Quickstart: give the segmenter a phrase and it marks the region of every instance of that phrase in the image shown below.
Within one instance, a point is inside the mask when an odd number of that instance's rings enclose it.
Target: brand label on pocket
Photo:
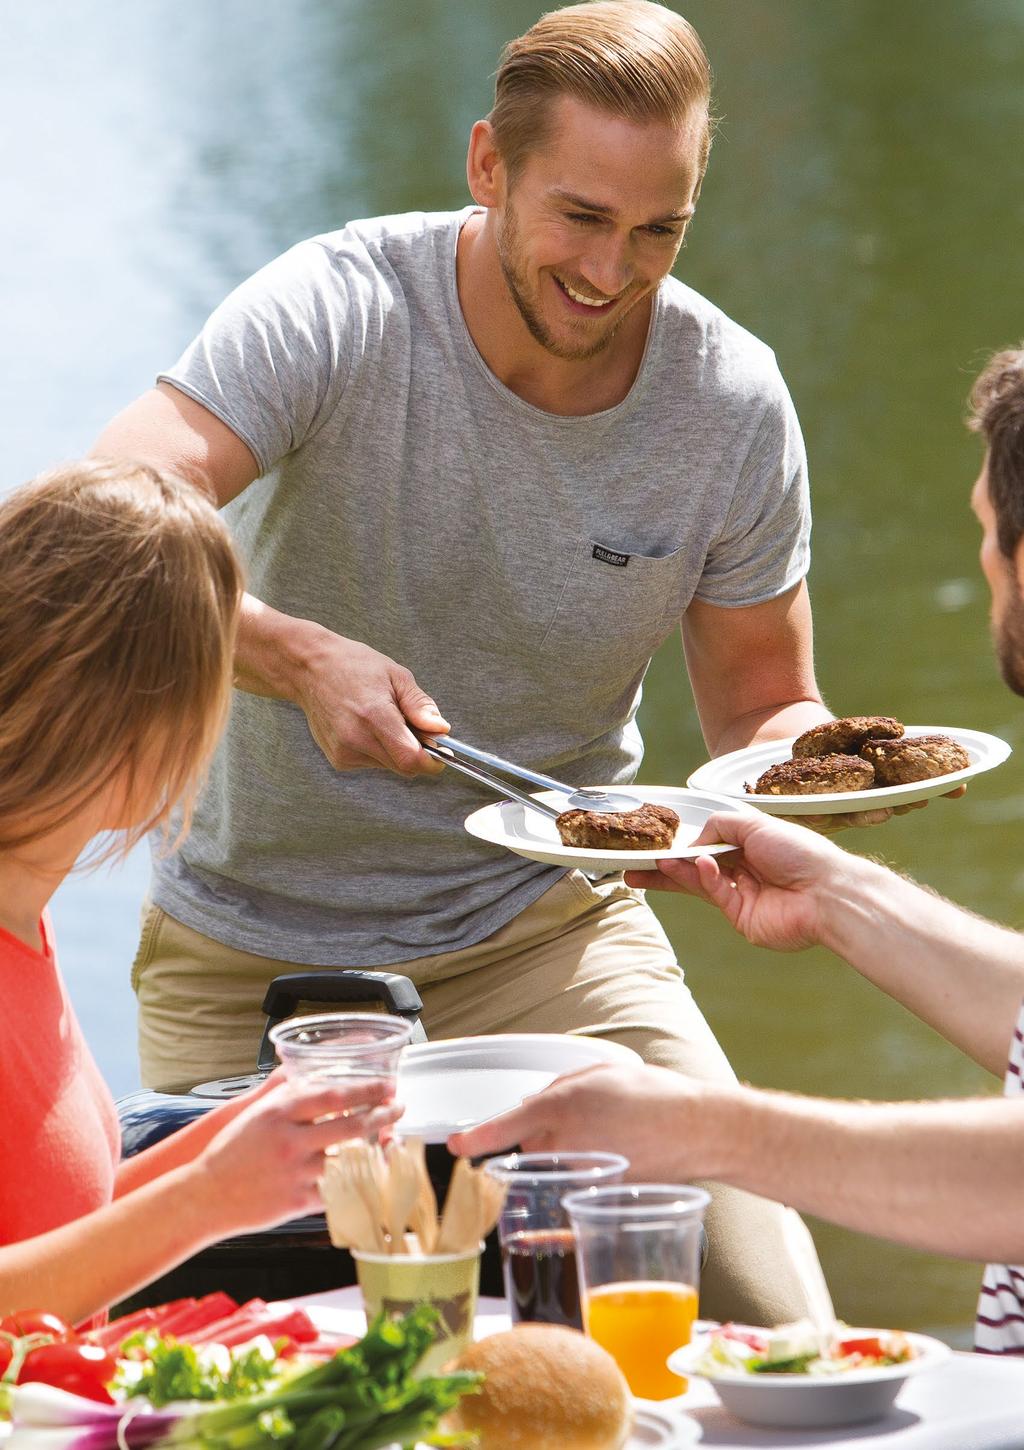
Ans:
[[[616,567],[624,567],[628,565],[631,555],[614,551],[599,545],[594,545],[591,555],[594,559]]]

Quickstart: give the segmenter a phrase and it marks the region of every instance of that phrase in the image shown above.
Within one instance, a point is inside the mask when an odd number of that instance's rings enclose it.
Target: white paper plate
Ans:
[[[786,796],[746,794],[745,783],[753,784],[766,769],[791,757],[793,739],[777,740],[724,755],[704,764],[690,776],[687,783],[693,789],[718,793],[729,800],[741,801],[772,815],[832,814],[914,803],[944,794],[962,782],[1003,763],[1012,752],[1010,745],[998,737],[982,732],[943,726],[918,725],[905,727],[907,737],[931,734],[943,734],[958,742],[967,752],[971,764],[965,769],[923,781],[859,791]]]
[[[624,1443],[622,1450],[682,1450],[686,1447],[698,1444],[702,1433],[699,1425],[691,1419],[681,1414],[671,1419],[665,1412],[647,1407],[636,1410],[633,1427],[628,1438]],[[421,1450],[429,1450],[424,1444]]]
[[[669,1356],[668,1365],[677,1374],[707,1379],[725,1407],[738,1418],[754,1425],[782,1428],[803,1429],[846,1426],[882,1418],[888,1413],[907,1378],[940,1365],[950,1358],[952,1351],[944,1342],[917,1333],[906,1333],[917,1354],[915,1358],[903,1364],[860,1369],[830,1378],[816,1378],[804,1375],[756,1374],[725,1370],[704,1376],[693,1366],[707,1347],[703,1336]],[[879,1332],[865,1328],[864,1335]]]
[[[622,1450],[682,1450],[701,1441],[702,1431],[697,1422],[682,1414],[671,1417],[663,1411],[646,1406],[636,1410],[633,1426],[629,1436],[622,1446]],[[426,1444],[417,1445],[417,1450],[430,1450]],[[400,1450],[396,1444],[392,1450]]]
[[[693,847],[709,815],[716,811],[736,811],[736,802],[725,795],[710,794],[706,789],[674,788],[631,784],[623,788],[644,802],[669,806],[680,815],[680,825],[671,848],[656,850],[596,850],[562,846],[554,820],[516,802],[500,801],[477,810],[464,820],[466,831],[480,839],[506,848],[526,858],[553,865],[565,866],[596,874],[628,870],[654,870],[659,859],[715,854],[733,849],[725,844]],[[537,799],[558,806],[565,799],[555,792],[533,792]]]
[[[396,1127],[398,1133],[422,1138],[429,1143],[443,1143],[451,1133],[471,1128],[518,1105],[527,1096],[540,1091],[558,1076],[591,1065],[606,1062],[637,1064],[641,1059],[632,1049],[602,1038],[552,1034],[503,1034],[414,1044],[403,1051],[398,1076],[397,1098],[406,1108]]]
[[[702,1431],[697,1422],[681,1412],[673,1414],[654,1407],[648,1403],[636,1408],[632,1431],[622,1450],[643,1450],[647,1447],[662,1447],[680,1450],[684,1447],[697,1444],[701,1440]]]

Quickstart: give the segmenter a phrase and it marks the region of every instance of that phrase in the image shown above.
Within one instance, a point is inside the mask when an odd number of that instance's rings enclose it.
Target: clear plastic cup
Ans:
[[[395,1095],[400,1054],[410,1040],[414,1026],[403,1018],[382,1014],[351,1012],[338,1012],[294,1017],[279,1023],[269,1033],[289,1082],[298,1085],[335,1084],[354,1079],[382,1084],[387,1099]],[[339,1116],[351,1121],[370,1109],[352,1108]]]
[[[674,1350],[689,1342],[697,1314],[703,1214],[711,1199],[707,1192],[690,1186],[652,1185],[597,1186],[567,1195],[563,1201],[576,1237],[585,1331],[613,1355],[635,1396],[658,1400],[685,1392],[686,1380],[668,1370],[666,1360]]]
[[[561,1198],[569,1191],[600,1183],[619,1183],[630,1165],[622,1155],[599,1152],[511,1154],[487,1161],[484,1169],[507,1187],[507,1196],[498,1224],[507,1302],[512,1322],[533,1321],[582,1328],[575,1241]]]

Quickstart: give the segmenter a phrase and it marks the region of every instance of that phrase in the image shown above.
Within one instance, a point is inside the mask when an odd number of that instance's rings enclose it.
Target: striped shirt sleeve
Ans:
[[[975,1331],[975,1348],[978,1353],[1024,1356],[1024,1268],[1008,1265],[989,1264],[985,1271],[977,1309]],[[1024,1002],[1022,1004],[1012,1039],[1004,1083],[1004,1096],[1020,1096],[1024,1090]]]

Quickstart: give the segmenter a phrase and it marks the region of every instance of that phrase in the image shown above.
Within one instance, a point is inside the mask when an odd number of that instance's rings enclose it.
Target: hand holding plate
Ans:
[[[931,802],[926,799],[912,801],[886,808],[828,815],[782,816],[778,818],[804,826],[823,835],[831,836],[849,828],[867,828],[886,823],[892,816],[900,816],[927,807]],[[958,799],[965,795],[968,788],[965,783],[943,794],[943,798]]]
[[[710,816],[702,837],[740,847],[743,854],[730,853],[719,857],[699,856],[695,861],[659,860],[657,875],[641,877],[626,873],[628,884],[675,890],[701,897],[719,908],[735,928],[753,944],[780,951],[795,951],[817,944],[823,940],[822,914],[824,901],[836,890],[838,881],[856,860],[815,834],[798,829],[790,823],[752,811]]]

